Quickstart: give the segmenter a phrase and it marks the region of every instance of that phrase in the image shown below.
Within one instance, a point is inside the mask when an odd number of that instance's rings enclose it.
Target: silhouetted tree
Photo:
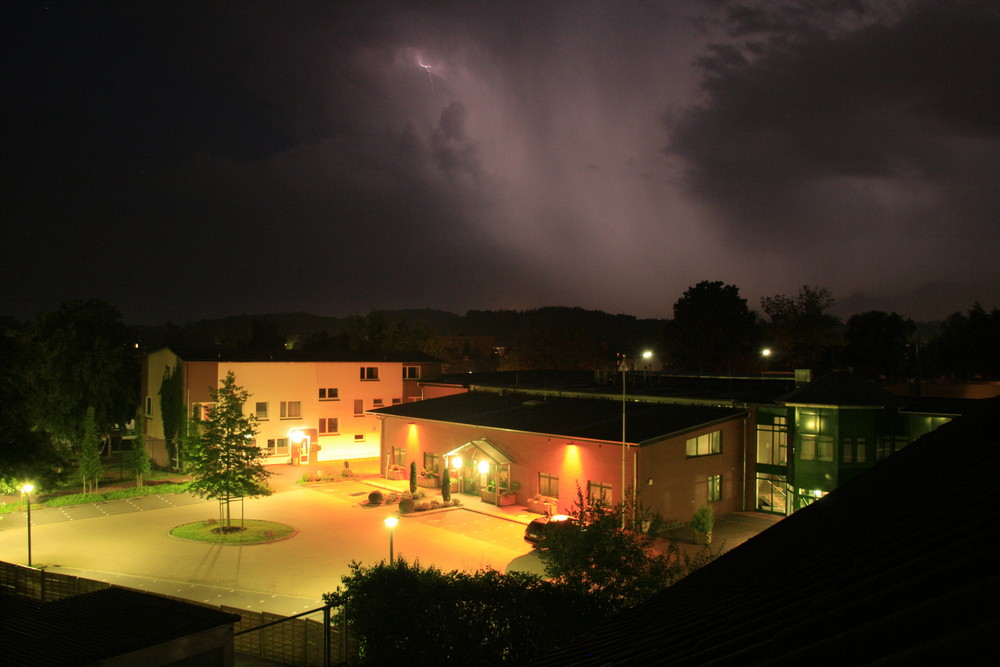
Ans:
[[[948,317],[943,324],[938,338],[931,342],[929,352],[938,372],[960,378],[969,379],[973,378],[994,379],[1000,378],[1000,309],[995,308],[988,313],[978,302],[965,314],[957,312]]]
[[[783,360],[789,368],[810,368],[817,371],[826,370],[833,362],[831,351],[839,341],[838,331],[840,324],[836,317],[826,312],[834,303],[833,296],[826,288],[802,286],[796,298],[779,295],[761,298],[761,307],[769,319],[765,327],[765,341],[773,350],[779,362]]]
[[[673,307],[674,319],[666,327],[669,354],[679,371],[718,372],[746,371],[756,362],[753,350],[756,335],[756,314],[748,309],[746,299],[740,298],[738,286],[724,284],[720,281],[702,281],[686,291]]]
[[[887,313],[883,311],[868,311],[851,316],[848,321],[845,332],[847,360],[857,374],[873,378],[878,377],[897,377],[910,374],[912,370],[908,355],[908,344],[916,329],[915,322],[896,313]]]

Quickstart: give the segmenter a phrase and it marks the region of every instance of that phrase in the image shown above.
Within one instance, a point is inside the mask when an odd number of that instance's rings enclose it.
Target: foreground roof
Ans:
[[[613,400],[557,397],[538,397],[527,393],[474,391],[466,393],[405,404],[369,411],[373,414],[455,423],[492,428],[618,442],[622,441],[622,402]],[[626,407],[626,438],[628,442],[639,444],[745,415],[747,410],[706,406],[627,402]]]
[[[1000,508],[995,479],[1000,463],[1000,398],[981,402],[980,409],[933,431],[810,506],[786,518],[644,604],[617,616],[586,637],[537,660],[537,665],[730,664],[890,664],[974,662],[1000,646],[1000,607],[995,603],[1000,589]]]
[[[155,595],[113,587],[45,603],[39,601],[0,593],[0,644],[3,648],[3,663],[32,666],[89,664],[223,626],[232,625],[240,620],[239,616],[213,609]]]

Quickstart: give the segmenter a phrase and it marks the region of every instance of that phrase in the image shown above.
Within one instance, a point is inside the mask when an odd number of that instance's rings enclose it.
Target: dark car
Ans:
[[[525,529],[524,540],[533,545],[534,548],[543,548],[540,543],[544,540],[549,530],[549,526],[557,522],[574,521],[572,517],[565,515],[553,515],[540,517],[531,521]]]

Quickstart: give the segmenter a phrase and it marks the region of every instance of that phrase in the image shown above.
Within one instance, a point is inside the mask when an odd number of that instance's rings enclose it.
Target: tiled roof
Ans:
[[[522,393],[500,393],[475,391],[467,393],[415,402],[371,411],[373,413],[494,428],[618,442],[622,441],[622,403],[616,400],[555,397],[538,397]],[[639,443],[744,415],[745,409],[629,402],[626,406],[626,438],[628,442]]]
[[[980,661],[1000,647],[1000,574],[1000,502],[995,481],[1000,464],[1000,398],[981,402],[980,410],[942,426],[811,505],[786,518],[644,604],[617,616],[584,638],[578,638],[533,663],[539,665],[867,664],[955,664]]]
[[[38,666],[88,664],[201,632],[238,622],[239,616],[208,608],[154,595],[113,587],[46,603],[5,594],[0,595],[0,644],[3,664]]]
[[[903,401],[895,395],[846,371],[835,371],[778,398],[777,402],[786,404],[844,406],[859,407],[900,407]]]

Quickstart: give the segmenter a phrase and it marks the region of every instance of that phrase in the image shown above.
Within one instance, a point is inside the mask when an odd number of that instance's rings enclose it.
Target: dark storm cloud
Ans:
[[[997,144],[996,12],[987,5],[869,2],[588,2],[374,2],[24,3],[0,9],[6,102],[4,219],[17,221],[1,249],[6,311],[18,314],[53,308],[64,297],[99,297],[118,304],[132,321],[179,320],[223,313],[298,310],[334,315],[377,308],[428,306],[453,310],[573,305],[661,317],[686,288],[704,279],[736,283],[750,299],[817,283],[853,300],[893,308],[891,295],[923,295],[929,283],[990,303],[993,294],[974,287],[1000,284],[996,263],[982,258],[995,243]]]
[[[733,34],[753,36],[749,47],[724,43],[703,60],[705,101],[674,126],[669,149],[689,162],[689,190],[720,210],[741,242],[769,245],[778,237],[795,236],[807,242],[875,235],[878,228],[914,228],[934,236],[962,231],[975,232],[990,226],[998,204],[996,178],[1000,170],[1000,75],[1000,15],[991,3],[915,3],[892,18],[882,11],[873,22],[860,3],[847,3],[846,28],[821,31],[815,23],[817,8],[810,2],[811,15],[796,6],[781,5],[783,11],[736,7],[729,14]]]

